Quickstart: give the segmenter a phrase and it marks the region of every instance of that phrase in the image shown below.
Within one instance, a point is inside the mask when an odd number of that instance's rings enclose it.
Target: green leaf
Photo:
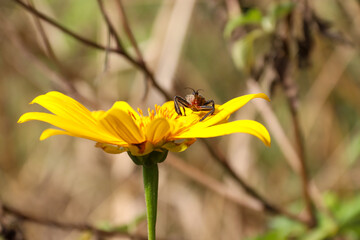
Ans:
[[[253,39],[250,34],[235,42],[232,48],[232,55],[235,66],[239,69],[247,73],[249,73],[254,63],[254,54],[253,43]]]
[[[277,22],[282,18],[288,15],[293,9],[295,5],[294,3],[290,2],[287,2],[278,4],[272,6],[265,17],[263,17],[261,24],[263,29],[268,32],[273,32],[275,29]]]
[[[299,236],[304,233],[305,233],[307,229],[306,228],[304,225],[284,217],[276,217],[271,221],[270,226],[273,229],[275,229],[283,234],[284,237],[295,236]]]
[[[275,5],[271,7],[268,15],[277,20],[286,16],[294,9],[295,3],[291,2],[286,2],[282,3]]]
[[[345,201],[339,204],[339,208],[336,210],[335,215],[338,222],[342,227],[346,225],[350,225],[355,222],[359,223],[360,221],[360,195],[357,195],[357,196],[347,201]]]
[[[93,236],[93,235],[92,233],[87,231],[87,232],[82,233],[79,237],[78,240],[91,240]],[[0,239],[1,240],[1,237]]]
[[[145,220],[146,220],[146,213],[145,213],[136,217],[135,219],[128,223],[123,225],[114,226],[112,225],[108,222],[103,222],[97,225],[98,228],[105,231],[112,232],[122,232],[126,233],[130,232],[134,229],[142,222]]]
[[[345,200],[340,200],[335,194],[330,192],[324,195],[324,199],[327,206],[329,207],[335,218],[335,220],[338,225],[338,233],[344,235],[347,239],[351,240],[360,238],[360,196],[359,194],[349,199]]]
[[[325,240],[332,239],[336,236],[340,236],[348,240],[356,240],[360,239],[360,193],[347,200],[340,199],[334,192],[327,192],[322,195],[326,205],[331,212],[333,217],[330,217],[320,211],[317,216],[318,224],[315,229],[307,229],[305,226],[298,223],[282,217],[277,217],[271,220],[270,225],[270,230],[266,233],[255,238],[251,238],[251,240],[287,239],[308,240]]]
[[[359,158],[360,154],[360,133],[358,132],[355,134],[354,134],[346,147],[346,157],[348,165],[350,166],[356,162]]]
[[[262,14],[259,9],[253,8],[235,18],[231,19],[228,21],[224,30],[224,34],[225,38],[229,38],[231,35],[231,34],[235,28],[248,24],[255,24],[259,25],[261,22],[262,18]]]
[[[265,32],[260,29],[256,29],[248,33],[247,35],[235,42],[232,48],[232,55],[235,66],[240,70],[247,74],[251,72],[252,69],[255,62],[256,57],[262,55],[268,51],[269,41],[269,35]]]
[[[285,240],[287,239],[285,235],[280,231],[276,230],[272,230],[265,234],[264,235],[250,238],[247,238],[247,240]]]
[[[301,240],[323,240],[328,239],[334,236],[338,233],[338,225],[330,218],[326,216],[323,215],[318,217],[319,223],[319,225],[314,229],[313,229],[304,235],[302,236]]]

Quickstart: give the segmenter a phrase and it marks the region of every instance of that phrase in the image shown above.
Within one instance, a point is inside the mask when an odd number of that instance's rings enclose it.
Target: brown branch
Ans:
[[[39,20],[38,16],[37,16],[33,14],[33,16],[35,23],[36,26],[39,31],[41,37],[45,46],[46,52],[48,53],[49,57],[53,59],[53,61],[59,64],[58,60],[53,50],[49,40],[43,27],[40,20]],[[32,0],[27,0],[28,5],[35,9],[35,6]]]
[[[68,80],[72,78],[66,73],[65,68],[62,63],[58,60],[52,47],[49,39],[44,28],[43,27],[40,20],[38,16],[34,14],[31,15],[34,19],[35,25],[38,31],[45,46],[45,55],[49,57],[58,67],[65,76],[62,78],[64,83],[69,87],[70,92],[71,92],[75,95],[79,96],[79,92],[78,91],[72,82]],[[27,0],[28,5],[35,9],[35,6],[32,0]]]
[[[138,60],[140,63],[144,63],[144,60],[142,54],[140,50],[133,34],[129,25],[129,22],[128,22],[126,13],[124,9],[124,7],[121,0],[117,0],[115,1],[118,7],[120,14],[121,19],[123,24],[123,27],[127,36],[135,50],[135,52],[138,58]]]
[[[126,55],[129,57],[124,48],[120,37],[116,31],[115,28],[110,20],[110,19],[106,12],[104,7],[103,2],[102,0],[97,0],[101,13],[111,34],[115,39],[117,45],[117,49],[123,51],[124,53],[124,55]]]
[[[25,9],[38,17],[44,21],[57,28],[82,43],[86,45],[94,48],[100,50],[106,50],[107,48],[106,47],[87,39],[77,34],[63,26],[58,23],[54,20],[42,13],[30,6],[26,4],[20,0],[11,0],[13,1],[20,5]],[[111,52],[114,52],[119,54],[123,54],[122,52],[117,49],[109,49],[107,50]]]
[[[117,0],[115,1],[118,7],[124,30],[134,49],[137,56],[137,61],[141,64],[146,68],[147,68],[146,63],[139,48],[136,40],[133,34],[129,24],[128,20],[123,4],[121,0]],[[143,99],[146,99],[147,95],[148,95],[149,89],[148,83],[150,79],[145,75],[145,91],[143,97]]]
[[[273,67],[277,74],[279,81],[286,96],[294,130],[297,151],[299,158],[299,173],[302,185],[302,192],[308,219],[308,227],[313,228],[317,225],[316,211],[310,192],[310,180],[306,162],[304,141],[298,116],[298,90],[292,76],[294,65],[292,60],[291,62],[291,43],[295,40],[291,32],[293,25],[294,18],[289,18],[286,22],[286,30],[278,47],[277,51],[282,53],[282,55],[278,54],[275,58]],[[304,38],[299,46],[300,47],[305,50],[306,54],[303,56],[307,59],[313,47],[313,38],[311,35],[310,24],[311,12],[307,0],[303,0],[303,6],[299,5],[300,11],[303,18],[303,30]],[[300,58],[300,64],[302,59]]]
[[[300,216],[295,215],[282,208],[279,207],[272,204],[262,196],[254,189],[249,185],[238,175],[236,173],[229,164],[226,158],[220,151],[217,147],[212,145],[204,139],[203,142],[206,147],[208,151],[218,163],[220,163],[223,168],[244,190],[248,194],[257,200],[262,204],[265,211],[271,214],[278,215],[282,215],[287,217],[293,220],[300,222],[304,224],[308,224],[306,219],[305,219]]]
[[[2,210],[6,213],[10,214],[22,220],[31,222],[43,225],[59,228],[64,230],[68,230],[87,231],[91,232],[95,235],[104,237],[123,236],[128,237],[135,240],[147,240],[147,237],[139,235],[116,231],[108,231],[102,230],[90,225],[83,223],[82,224],[78,223],[66,223],[40,217],[31,215],[23,212],[13,207],[6,205],[2,204]]]
[[[292,89],[293,87],[288,85],[290,84],[288,82],[290,78],[289,76],[285,78],[285,81],[281,81],[283,89],[286,95],[291,115],[294,130],[297,149],[298,154],[300,162],[300,167],[299,171],[302,184],[302,193],[304,198],[305,204],[309,219],[308,222],[309,227],[315,227],[317,223],[315,210],[314,205],[311,198],[310,191],[310,182],[305,157],[305,150],[302,133],[298,117],[297,104],[297,93],[296,95],[297,90],[293,91]]]
[[[167,101],[168,101],[173,99],[157,82],[153,74],[145,64],[145,62],[143,66],[142,64],[142,69],[145,73],[146,75],[149,79],[152,84],[164,97]]]
[[[82,43],[88,46],[99,50],[106,51],[119,54],[120,55],[127,59],[132,65],[141,70],[142,70],[147,73],[148,71],[143,70],[143,69],[142,65],[135,60],[126,53],[122,49],[116,48],[117,49],[112,48],[108,48],[102,45],[85,38],[72,31],[61,25],[54,20],[42,13],[30,6],[26,4],[20,0],[12,0],[20,5],[25,9],[38,17],[44,21],[57,28]],[[161,92],[163,91],[158,90]]]
[[[203,186],[209,190],[221,196],[225,199],[234,203],[242,207],[248,208],[258,212],[263,212],[264,209],[262,204],[257,200],[249,196],[244,196],[230,188],[225,184],[217,180],[213,177],[209,175],[201,170],[187,163],[173,154],[169,154],[167,160],[164,162],[169,165],[197,183]]]
[[[30,12],[49,24],[57,28],[85,45],[99,50],[106,51],[118,54],[122,56],[127,60],[135,67],[143,72],[147,76],[154,87],[163,95],[166,100],[170,100],[172,99],[168,93],[158,84],[153,74],[150,70],[144,63],[138,62],[121,49],[115,48],[109,48],[87,39],[70,30],[58,23],[54,20],[42,13],[30,6],[26,4],[20,0],[11,0],[13,1],[21,6],[26,10]]]
[[[275,56],[273,69],[274,68],[287,95],[292,115],[298,149],[299,161],[299,173],[302,183],[302,191],[305,202],[306,208],[308,215],[306,218],[301,220],[309,227],[314,227],[316,224],[316,220],[315,209],[310,196],[310,189],[309,178],[306,166],[304,154],[304,146],[302,140],[301,132],[297,116],[296,106],[297,102],[296,89],[290,89],[286,80],[290,81],[288,70],[289,72],[289,63],[291,62],[289,58],[289,48],[287,44],[286,40],[289,40],[289,34],[283,38],[284,40],[279,41],[278,46],[273,43],[277,49],[273,50],[284,54]],[[308,8],[307,4],[307,0],[303,0],[304,6],[304,11],[303,16],[306,15]],[[233,173],[231,173],[232,169],[225,164],[225,168],[229,168],[229,173],[234,177]],[[256,192],[248,192],[251,194],[255,194],[255,198],[257,194]],[[238,183],[242,185],[241,181],[237,178]],[[214,149],[209,147],[209,151]],[[287,213],[282,212],[285,216]],[[291,29],[289,21],[289,29]],[[270,209],[274,207],[270,205]],[[308,41],[306,44],[310,44]],[[306,47],[312,47],[310,45]],[[266,201],[264,204],[268,204]],[[278,210],[282,211],[281,209]]]
[[[144,60],[143,59],[139,49],[135,46],[137,46],[136,42],[128,25],[126,18],[125,12],[121,12],[123,20],[125,26],[126,24],[125,30],[129,36],[130,40],[134,46],[137,52],[139,58],[140,55],[140,60],[138,61],[134,60],[125,50],[122,45],[121,40],[116,31],[105,11],[104,7],[102,3],[102,0],[97,0],[103,16],[105,20],[110,31],[116,40],[119,51],[121,48],[122,54],[126,59],[131,59],[132,62],[136,62],[136,66],[141,69],[148,78],[153,85],[166,99],[166,100],[170,100],[172,99],[168,93],[161,87],[158,84],[153,74],[147,66]]]

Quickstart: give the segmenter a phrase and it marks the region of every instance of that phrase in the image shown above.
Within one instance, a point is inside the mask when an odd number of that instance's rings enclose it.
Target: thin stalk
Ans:
[[[58,65],[59,63],[59,62],[54,52],[49,40],[48,36],[47,36],[45,31],[39,18],[34,14],[32,14],[35,22],[35,24],[39,32],[41,37],[47,53],[53,61],[54,60]],[[32,0],[27,0],[29,6],[33,7],[35,10],[35,6]]]
[[[100,10],[108,28],[110,31],[110,32],[115,39],[117,46],[118,49],[125,53],[125,55],[129,55],[126,52],[120,37],[116,31],[115,28],[110,20],[110,19],[105,10],[102,0],[97,0]]]
[[[298,118],[298,114],[295,102],[290,98],[292,97],[287,96],[288,101],[292,119],[295,135],[297,149],[300,161],[300,175],[302,183],[302,191],[305,203],[307,214],[308,212],[309,222],[308,226],[311,228],[315,227],[317,225],[316,212],[313,202],[311,198],[310,189],[310,180],[306,162],[305,155],[305,151],[304,147],[303,138]]]
[[[301,216],[296,215],[288,211],[284,208],[274,205],[270,202],[247,183],[237,174],[235,172],[229,164],[226,158],[215,146],[211,145],[207,140],[202,141],[209,152],[214,158],[218,163],[220,163],[224,170],[226,170],[229,175],[242,187],[245,192],[261,203],[265,211],[271,214],[278,215],[286,216],[288,218],[308,225],[308,221]]]
[[[132,45],[133,46],[138,59],[138,62],[143,63],[144,63],[144,60],[141,52],[139,48],[135,38],[130,27],[125,10],[123,4],[121,0],[118,0],[114,2],[116,3],[120,13],[120,15],[125,32]]]
[[[27,222],[35,223],[40,225],[49,226],[53,228],[57,228],[64,231],[69,230],[71,231],[76,230],[82,232],[91,232],[94,236],[98,236],[99,238],[112,237],[126,237],[130,239],[147,240],[145,236],[135,234],[131,234],[127,232],[121,232],[117,230],[106,230],[100,229],[91,225],[87,223],[72,223],[61,221],[40,216],[39,213],[35,214],[31,214],[30,211],[21,210],[13,207],[2,202],[0,202],[0,210],[3,213],[9,214],[18,219]]]
[[[85,45],[99,50],[115,53],[122,56],[130,63],[136,68],[143,72],[147,76],[154,87],[163,95],[166,100],[171,100],[172,98],[169,93],[165,90],[158,84],[154,75],[152,72],[144,62],[139,62],[128,54],[124,49],[119,49],[119,42],[121,47],[121,42],[117,41],[118,47],[116,48],[109,48],[97,43],[83,37],[63,26],[54,20],[25,3],[20,0],[11,0],[20,5],[26,10],[31,13],[35,15],[42,20],[65,33]],[[114,34],[116,32],[112,32],[113,36],[116,37]]]
[[[122,24],[126,34],[132,45],[134,49],[137,56],[137,62],[142,65],[143,65],[144,68],[148,68],[137,43],[137,42],[131,29],[128,20],[123,4],[121,0],[118,0],[114,2],[117,4],[120,14]],[[143,100],[145,100],[148,95],[149,89],[149,77],[144,72],[145,87],[145,91],[143,96]]]
[[[157,208],[158,186],[158,168],[157,163],[152,163],[148,164],[144,164],[143,167],[143,179],[144,185],[145,197],[147,212],[148,235],[148,240],[155,240],[156,238],[156,226]]]

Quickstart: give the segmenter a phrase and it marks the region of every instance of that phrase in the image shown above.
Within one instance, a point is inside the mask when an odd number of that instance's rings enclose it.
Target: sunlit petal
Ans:
[[[47,129],[40,135],[40,141],[55,135],[67,135],[89,139],[97,142],[96,146],[109,153],[120,153],[126,151],[130,152],[132,156],[143,156],[155,151],[161,152],[168,150],[178,152],[185,150],[199,138],[215,137],[239,132],[251,134],[262,140],[266,145],[270,146],[270,135],[264,126],[257,122],[249,120],[244,120],[228,122],[230,115],[254,98],[261,98],[269,100],[265,94],[250,94],[233,99],[222,105],[215,105],[215,111],[204,119],[200,121],[209,111],[194,111],[190,108],[180,107],[181,114],[176,113],[173,101],[166,102],[161,106],[155,105],[154,111],[149,108],[147,117],[140,108],[137,113],[128,103],[121,101],[115,102],[109,111],[90,111],[77,101],[59,92],[50,92],[34,99],[31,103],[38,103],[52,113],[45,113],[33,112],[22,115],[18,122],[20,123],[32,120],[43,121],[61,129]]]
[[[98,131],[95,127],[94,129],[90,129],[86,126],[70,120],[52,114],[39,112],[29,112],[31,113],[26,113],[22,115],[18,121],[18,123],[21,123],[33,120],[36,120],[45,122],[62,129],[78,137],[86,138],[95,141],[104,142],[104,141],[116,144],[124,144],[124,141],[121,140],[121,138],[117,138],[114,136],[105,132]]]
[[[147,141],[139,144],[133,144],[129,145],[129,151],[130,151],[132,155],[137,156],[143,156],[148,154],[154,150],[154,146],[151,142]]]
[[[94,117],[97,121],[105,116],[106,112],[107,111],[102,110],[98,110],[96,111],[92,111],[91,113],[92,117]]]
[[[169,136],[170,132],[170,125],[168,121],[165,119],[163,118],[159,118],[154,120],[147,126],[146,137],[147,141],[149,141],[156,145],[156,144],[162,140],[166,139]]]
[[[98,143],[95,144],[95,147],[101,148],[104,151],[111,154],[117,154],[122,153],[128,151],[128,148],[122,146],[114,145],[103,143],[98,142]]]
[[[182,142],[178,143],[172,141],[170,142],[165,143],[162,147],[170,151],[175,152],[180,152],[184,151],[196,141],[196,139],[184,139]]]
[[[35,98],[30,104],[36,103],[40,105],[56,115],[57,115],[70,120],[83,122],[85,124],[92,126],[96,125],[96,121],[92,116],[90,111],[81,104],[75,100],[59,92],[52,91],[47,93],[48,94],[41,95]]]
[[[262,141],[263,141],[265,145],[270,146],[271,142],[270,136],[266,128],[261,124],[255,121],[251,120],[240,120],[212,126],[207,128],[193,128],[186,132],[177,136],[178,139],[187,138],[205,138],[214,137],[236,133],[245,133],[253,135],[257,137]]]
[[[41,141],[46,139],[52,136],[59,135],[67,135],[74,136],[74,135],[66,131],[57,129],[47,129],[43,131],[40,137],[40,139]]]
[[[121,110],[116,107],[109,109],[99,121],[100,125],[104,127],[107,131],[116,134],[119,138],[124,140],[125,142],[133,144],[140,143],[144,142],[145,140],[144,134],[140,130],[134,121],[134,120],[128,113]]]
[[[205,127],[214,125],[222,122],[226,119],[233,113],[242,107],[251,100],[255,98],[262,98],[266,100],[271,101],[270,100],[266,94],[262,93],[257,93],[259,94],[250,94],[238,97],[233,99],[218,107],[218,112],[214,115],[211,116],[207,118],[203,121],[196,124],[200,127]]]
[[[171,111],[175,111],[174,102],[175,101],[169,101],[165,102],[162,106],[162,107],[170,110]]]
[[[126,102],[124,101],[118,101],[113,104],[112,109],[115,108],[119,109],[125,112],[126,112],[134,118],[135,120],[140,118],[139,114]]]

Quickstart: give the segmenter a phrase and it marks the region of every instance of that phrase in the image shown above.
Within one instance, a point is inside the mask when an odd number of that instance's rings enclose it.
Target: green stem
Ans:
[[[145,196],[146,205],[147,211],[148,233],[148,240],[155,240],[156,238],[156,226],[157,206],[158,184],[158,168],[157,163],[151,163],[147,164],[143,164],[143,177]]]

